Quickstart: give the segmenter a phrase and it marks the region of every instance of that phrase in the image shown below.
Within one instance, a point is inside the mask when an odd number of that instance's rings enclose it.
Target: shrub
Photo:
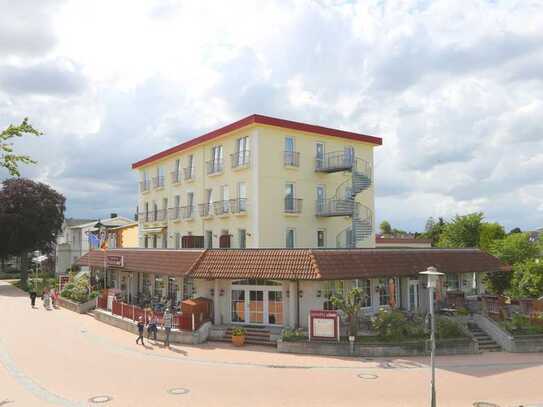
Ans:
[[[504,321],[502,324],[506,330],[514,334],[539,334],[543,333],[543,325],[538,324],[532,322],[528,316],[522,315],[517,313],[512,315],[511,321]]]
[[[372,321],[372,327],[377,333],[379,337],[388,340],[400,340],[406,338],[420,338],[425,336],[424,323],[420,317],[414,316],[409,320],[404,313],[394,310],[380,310]]]
[[[463,331],[459,324],[455,321],[445,317],[436,317],[436,339],[456,338],[465,336]]]
[[[80,276],[79,278],[75,278],[67,284],[65,286],[61,294],[64,298],[70,299],[79,303],[83,303],[97,296],[93,293],[91,293],[90,288],[89,280],[87,276]],[[94,297],[91,295],[95,295]]]
[[[299,329],[284,329],[282,333],[282,340],[287,342],[292,341],[298,341],[307,339],[307,338],[303,330]]]
[[[465,307],[461,307],[456,310],[456,315],[461,316],[466,316],[470,315],[470,311],[466,308]]]
[[[245,328],[241,327],[237,327],[232,330],[232,336],[242,336],[246,335],[246,331]]]

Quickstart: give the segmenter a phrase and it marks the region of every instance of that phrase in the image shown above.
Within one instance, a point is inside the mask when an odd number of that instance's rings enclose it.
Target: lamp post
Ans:
[[[436,407],[435,375],[435,327],[434,304],[434,294],[437,283],[438,278],[444,274],[436,271],[438,270],[434,267],[430,266],[427,270],[419,273],[419,274],[427,276],[427,286],[429,293],[429,308],[431,320],[431,403],[431,407]]]

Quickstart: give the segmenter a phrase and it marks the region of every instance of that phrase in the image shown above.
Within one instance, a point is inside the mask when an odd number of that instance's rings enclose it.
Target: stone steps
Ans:
[[[498,344],[489,336],[481,329],[476,325],[472,323],[468,323],[468,328],[473,336],[477,342],[481,351],[494,352],[502,350],[499,344]]]
[[[245,343],[259,345],[276,346],[275,342],[271,340],[271,332],[265,329],[253,328],[245,328],[246,332],[246,336]],[[235,328],[229,327],[226,331],[223,337],[216,340],[224,342],[231,342],[232,330]]]

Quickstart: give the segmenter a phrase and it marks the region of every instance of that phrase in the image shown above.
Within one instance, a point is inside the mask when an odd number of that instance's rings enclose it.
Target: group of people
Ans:
[[[50,307],[56,308],[59,295],[58,291],[54,289],[45,288],[42,295],[43,305],[44,309],[49,310],[53,309]],[[31,304],[32,308],[36,308],[36,302],[37,294],[35,290],[31,290],[29,294],[30,296]]]
[[[137,325],[138,331],[138,336],[136,340],[137,345],[141,340],[141,344],[144,345],[144,336],[143,338],[146,322],[147,324],[147,339],[149,340],[152,333],[153,339],[155,342],[157,339],[158,326],[159,322],[155,314],[153,313],[148,321],[144,321],[144,317],[139,316]],[[165,333],[164,347],[170,347],[170,338],[171,330],[173,326],[173,316],[169,308],[167,308],[164,313],[162,323]]]

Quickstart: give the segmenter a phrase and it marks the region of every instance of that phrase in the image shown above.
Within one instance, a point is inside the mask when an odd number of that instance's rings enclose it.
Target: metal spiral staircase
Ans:
[[[370,209],[356,201],[356,196],[372,185],[372,167],[367,161],[357,158],[349,151],[344,152],[335,152],[326,154],[322,159],[318,159],[316,165],[316,171],[328,173],[347,171],[351,172],[351,178],[339,185],[333,198],[317,202],[317,216],[325,217],[340,216],[348,216],[352,218],[352,224],[337,235],[336,240],[336,248],[354,248],[359,243],[371,237],[373,230],[373,215]]]

